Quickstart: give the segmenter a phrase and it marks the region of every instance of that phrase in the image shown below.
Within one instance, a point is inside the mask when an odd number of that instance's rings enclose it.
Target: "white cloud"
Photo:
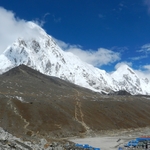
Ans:
[[[148,13],[150,13],[150,0],[144,0],[144,4],[148,7]]]
[[[93,66],[97,66],[99,67],[103,65],[107,65],[115,62],[119,60],[120,60],[120,54],[111,50],[110,50],[103,48],[99,48],[99,49],[95,51],[96,50],[85,50],[79,45],[71,45],[56,39],[55,39],[57,43],[62,49],[66,51],[71,52],[80,58],[81,60],[93,65]]]
[[[128,62],[124,61],[125,62],[120,62],[115,65],[115,69],[117,70],[120,66],[125,65],[129,65],[127,66],[132,67],[132,62]]]
[[[134,57],[131,58],[131,60],[139,60],[149,57],[145,55],[142,56]]]
[[[82,46],[80,45],[72,45],[68,43],[66,43],[53,37],[53,38],[56,42],[63,50],[67,51],[68,49],[77,48],[82,48]]]
[[[142,65],[144,66],[139,66],[139,69],[135,70],[137,69],[134,69],[135,72],[140,78],[145,79],[145,78],[149,79],[150,82],[150,65]]]
[[[135,51],[142,54],[140,54],[140,55],[136,57],[132,57],[131,60],[139,60],[144,59],[149,57],[150,53],[150,43],[149,43],[147,44],[146,44],[142,46],[141,46],[140,50]]]
[[[46,16],[45,14],[44,18],[49,15],[50,15],[54,22],[56,23],[60,23],[62,20],[62,18],[60,17],[56,17],[56,15],[50,13],[46,13]]]
[[[138,51],[140,52],[146,52],[150,51],[150,43],[144,45],[140,48],[142,49]]]
[[[135,51],[142,54],[138,55],[140,56],[130,58],[130,59],[135,61],[138,60],[145,59],[149,57],[150,51],[150,43],[149,43],[147,44],[146,44],[142,46],[141,46],[140,50]]]
[[[150,71],[150,65],[147,65],[143,66],[143,68],[149,71]]]
[[[139,76],[141,78],[145,79],[145,78],[149,79],[150,82],[150,65],[145,65],[140,68],[142,69],[136,70],[135,71]]]
[[[30,38],[37,36],[38,32],[37,33],[37,29],[33,29],[33,28],[29,26],[29,22],[26,21],[22,19],[17,18],[13,12],[7,10],[2,7],[0,7],[0,18],[1,22],[0,29],[0,54],[11,44],[19,37]],[[37,21],[36,23],[38,23]]]

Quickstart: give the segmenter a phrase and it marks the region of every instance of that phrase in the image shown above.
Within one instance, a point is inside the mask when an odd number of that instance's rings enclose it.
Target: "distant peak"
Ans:
[[[120,69],[126,69],[130,68],[127,64],[124,64],[120,65],[117,69],[117,70]]]
[[[135,73],[132,68],[125,64],[122,64],[122,65],[118,67],[116,71],[119,72],[123,72],[121,73],[126,72],[130,72],[131,74],[135,74]]]

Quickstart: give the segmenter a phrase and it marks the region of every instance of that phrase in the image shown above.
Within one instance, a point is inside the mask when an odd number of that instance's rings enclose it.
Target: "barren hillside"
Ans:
[[[132,128],[145,127],[150,125],[150,97],[146,96],[116,95],[103,95],[75,85],[71,83],[61,80],[55,77],[49,77],[42,74],[23,65],[22,65],[7,72],[0,76],[0,126],[4,129],[18,137],[28,138],[28,139],[32,138],[33,139],[39,137],[39,138],[43,137],[47,138],[57,137],[61,137],[82,136],[95,133],[99,133],[103,130],[124,129]]]

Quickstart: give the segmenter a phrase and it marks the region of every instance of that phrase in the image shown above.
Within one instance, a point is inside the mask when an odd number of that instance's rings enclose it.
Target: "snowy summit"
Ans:
[[[32,22],[28,22],[28,27],[35,32],[34,36],[30,35],[29,37],[18,37],[15,42],[8,47],[0,56],[0,72],[1,74],[13,68],[22,64],[26,65],[44,74],[51,76],[55,76],[68,81],[76,84],[90,89],[99,92],[103,92],[107,93],[115,91],[124,90],[134,95],[137,94],[150,95],[150,83],[148,79],[141,79],[129,66],[125,65],[120,66],[114,73],[110,74],[105,71],[92,66],[82,61],[76,56],[72,53],[63,51],[57,44],[52,37],[45,32],[41,27]]]

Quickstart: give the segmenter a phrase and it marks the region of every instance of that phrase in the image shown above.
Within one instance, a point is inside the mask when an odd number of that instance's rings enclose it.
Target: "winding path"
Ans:
[[[20,117],[23,122],[25,123],[24,128],[26,131],[30,131],[32,134],[33,136],[34,132],[33,131],[27,128],[30,124],[24,117],[23,119],[23,117],[18,111],[16,107],[14,106],[13,105],[11,101],[11,100],[12,99],[8,100],[7,105],[10,106],[10,107],[16,115]]]
[[[84,121],[84,115],[82,111],[82,104],[79,98],[78,98],[80,95],[79,91],[75,89],[74,90],[76,91],[77,95],[75,93],[75,98],[76,102],[75,107],[75,120],[81,124],[85,129],[88,134],[90,132],[90,128],[88,127]]]

